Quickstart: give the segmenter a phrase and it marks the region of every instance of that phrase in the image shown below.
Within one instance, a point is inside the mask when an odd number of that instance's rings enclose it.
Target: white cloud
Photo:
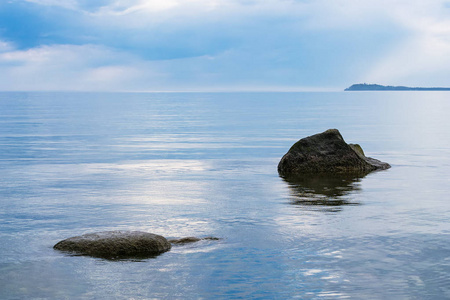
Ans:
[[[59,7],[75,11],[68,27],[55,32],[67,36],[74,34],[76,42],[87,41],[101,45],[69,45],[70,39],[63,45],[38,46],[27,50],[16,51],[11,43],[0,42],[0,69],[10,77],[0,84],[0,89],[33,87],[33,89],[126,89],[153,90],[226,85],[257,86],[304,85],[317,86],[335,81],[341,83],[352,73],[354,80],[392,84],[404,84],[426,80],[437,82],[448,78],[447,72],[450,68],[450,22],[444,1],[368,0],[323,0],[307,1],[285,0],[164,0],[99,0],[94,2],[87,0],[22,0],[41,5]]]
[[[261,58],[256,58],[251,63],[238,52],[232,51],[214,57],[204,56],[173,60],[153,61],[146,61],[126,53],[99,46],[89,45],[80,46],[68,45],[55,45],[39,47],[27,50],[16,50],[0,53],[0,68],[4,76],[0,84],[0,90],[97,90],[120,91],[163,91],[168,90],[179,91],[200,90],[204,89],[213,90],[221,90],[225,88],[238,89],[245,89],[254,81],[250,87],[259,90],[258,78],[252,78],[255,67],[257,73],[267,73],[272,77],[283,78],[284,73],[274,69],[266,70],[261,62]],[[230,80],[231,73],[247,62],[251,68],[241,70],[241,74],[235,74]],[[276,82],[272,89],[276,89],[280,82]],[[268,84],[263,86],[268,89]]]
[[[128,15],[132,15],[130,19],[144,17],[150,15],[160,20],[183,15],[190,20],[210,12],[217,21],[217,17],[224,17],[231,23],[242,17],[269,16],[302,17],[301,24],[314,28],[324,29],[339,28],[346,28],[357,25],[362,26],[372,25],[376,22],[389,19],[408,27],[415,27],[420,30],[421,20],[427,17],[448,17],[444,10],[447,0],[417,0],[412,2],[405,0],[369,0],[365,1],[355,0],[323,0],[307,1],[285,0],[262,0],[258,1],[246,0],[124,0],[100,0],[96,1],[80,0],[21,0],[41,5],[54,6],[82,10],[86,8],[96,8],[95,16],[116,16],[128,21]],[[187,22],[186,18],[180,21]]]
[[[0,54],[5,52],[9,52],[14,50],[14,46],[11,43],[0,40]]]
[[[134,86],[133,80],[137,80],[142,83],[139,79],[140,71],[140,62],[128,55],[104,47],[89,45],[80,46],[68,45],[56,45],[54,46],[46,46],[25,50],[18,50],[0,53],[0,65],[3,75],[3,79],[0,83],[0,90],[107,90],[112,88],[116,90],[126,89],[129,85]],[[147,79],[152,76],[158,76],[149,70],[146,75]]]
[[[49,6],[57,6],[69,9],[73,9],[77,8],[77,0],[25,0],[25,2],[28,2],[40,5]]]
[[[377,62],[372,70],[366,75],[367,81],[395,85],[430,86],[449,86],[448,79],[450,75],[450,42],[430,34],[426,34],[411,38],[407,43],[400,45],[395,49]]]
[[[98,0],[94,1],[88,0],[17,0],[44,6],[53,6],[88,12],[93,12],[97,15],[114,15],[121,16],[136,13],[150,13],[150,14],[179,9],[188,9],[189,12],[197,11],[205,9],[210,10],[221,7],[226,7],[230,5],[239,4],[239,1],[203,0],[128,0]]]
[[[367,81],[399,85],[426,86],[438,86],[436,85],[448,86],[448,79],[450,75],[450,21],[441,1],[431,1],[429,2],[420,2],[403,10],[398,9],[395,13],[395,17],[399,24],[408,30],[408,35],[387,53],[380,57],[373,67],[365,76]]]
[[[117,57],[113,51],[100,46],[90,45],[77,46],[75,45],[55,45],[51,46],[43,46],[26,50],[18,50],[6,52],[0,55],[0,62],[5,63],[16,63],[26,65],[26,64],[45,65],[55,65],[69,63],[73,65],[78,65],[82,61],[86,62],[93,61],[113,59]]]
[[[137,12],[152,12],[150,13],[165,11],[175,7],[179,5],[179,1],[173,0],[157,1],[159,0],[149,0],[145,1],[143,0],[127,1],[117,0],[110,4],[101,8],[97,13],[99,14],[103,14],[124,15]]]

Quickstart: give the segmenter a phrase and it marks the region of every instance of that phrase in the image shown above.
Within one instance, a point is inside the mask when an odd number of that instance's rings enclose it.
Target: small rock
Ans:
[[[171,249],[171,244],[162,236],[145,232],[133,231],[107,231],[102,232],[87,234],[66,239],[57,243],[53,248],[57,250],[69,252],[76,254],[110,259],[138,257],[149,257],[158,255]]]

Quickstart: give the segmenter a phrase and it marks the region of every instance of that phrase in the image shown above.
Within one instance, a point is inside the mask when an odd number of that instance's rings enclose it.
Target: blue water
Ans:
[[[450,92],[341,92],[332,93],[0,93],[0,299],[236,299],[241,298],[296,299],[449,299],[450,292]],[[302,137],[321,132],[329,128],[338,128],[347,142],[361,144],[367,155],[391,163],[392,169],[369,174],[365,177],[326,181],[286,182],[277,175],[277,163],[292,144]],[[112,261],[80,256],[68,256],[52,249],[55,242],[72,236],[104,230],[139,230],[160,234],[168,238],[216,236],[223,239],[173,247],[171,251],[152,259]]]

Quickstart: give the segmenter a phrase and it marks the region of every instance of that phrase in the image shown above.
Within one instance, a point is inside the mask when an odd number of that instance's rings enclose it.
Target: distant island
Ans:
[[[417,87],[395,86],[387,86],[375,84],[369,84],[363,83],[365,84],[354,84],[348,88],[345,89],[345,91],[450,91],[450,88],[438,87]]]

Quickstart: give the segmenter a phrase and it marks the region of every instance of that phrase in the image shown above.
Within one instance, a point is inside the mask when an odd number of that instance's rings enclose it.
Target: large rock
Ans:
[[[149,257],[158,255],[171,249],[171,244],[162,236],[145,232],[133,231],[107,231],[103,232],[93,233],[69,238],[59,242],[54,247],[54,249],[70,252],[75,254],[112,259],[130,257]]]
[[[359,145],[347,144],[337,129],[330,129],[325,132],[301,139],[291,147],[278,164],[278,172],[283,177],[292,177],[313,174],[366,174],[372,171],[391,168],[389,164],[365,156],[363,150]]]

